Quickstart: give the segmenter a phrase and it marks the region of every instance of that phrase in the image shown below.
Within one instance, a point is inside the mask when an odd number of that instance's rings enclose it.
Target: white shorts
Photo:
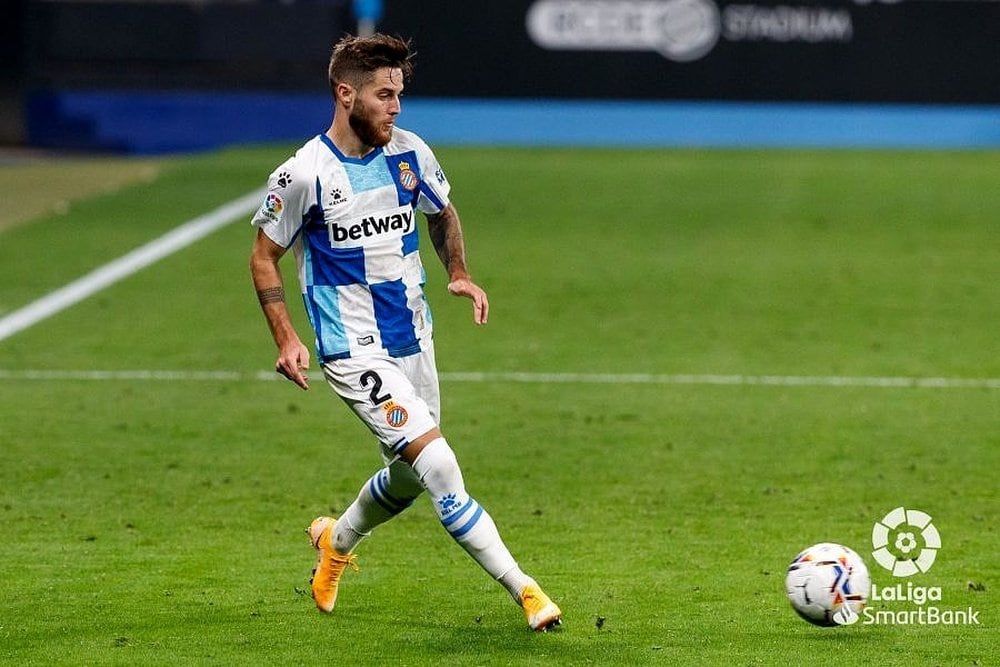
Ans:
[[[419,353],[399,358],[376,356],[365,356],[322,362],[322,368],[327,382],[369,428],[381,443],[383,456],[388,460],[394,459],[406,445],[437,426],[439,422],[440,398],[434,351],[433,346]]]

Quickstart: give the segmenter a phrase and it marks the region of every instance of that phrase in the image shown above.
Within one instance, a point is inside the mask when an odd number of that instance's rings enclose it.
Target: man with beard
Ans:
[[[479,565],[504,586],[523,609],[531,630],[545,630],[561,623],[561,611],[518,565],[504,544],[489,513],[467,493],[458,461],[439,427],[439,392],[432,337],[432,320],[424,292],[424,271],[418,251],[417,209],[426,216],[430,239],[449,276],[448,292],[472,300],[473,320],[478,326],[488,322],[488,296],[468,274],[460,219],[449,197],[450,186],[432,151],[418,136],[395,126],[405,79],[413,72],[409,44],[392,36],[376,35],[367,38],[345,37],[335,47],[328,70],[335,112],[330,129],[308,142],[271,174],[266,199],[251,221],[258,231],[249,263],[257,295],[278,350],[276,371],[306,390],[310,353],[292,327],[278,264],[286,249],[293,248],[305,306],[314,332],[317,357],[327,383],[377,437],[385,465],[363,484],[356,498],[338,519],[321,515],[307,529],[318,556],[312,582],[312,595],[320,611],[333,611],[340,579],[348,565],[356,569],[354,549],[374,528],[402,512],[426,489],[442,525]]]

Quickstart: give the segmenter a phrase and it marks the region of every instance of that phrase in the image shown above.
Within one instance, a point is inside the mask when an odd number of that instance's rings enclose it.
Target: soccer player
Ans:
[[[354,549],[373,529],[407,509],[425,489],[444,528],[487,573],[502,584],[524,611],[531,630],[542,631],[561,623],[561,610],[519,566],[503,542],[490,515],[467,491],[457,459],[439,427],[439,391],[432,336],[432,318],[424,292],[425,275],[418,250],[417,209],[426,216],[430,239],[449,276],[448,292],[471,299],[474,323],[487,323],[489,306],[486,293],[469,276],[459,215],[449,199],[450,184],[430,148],[416,135],[395,126],[405,81],[413,71],[409,42],[379,34],[368,37],[345,37],[335,46],[328,68],[335,112],[330,129],[309,141],[270,175],[265,200],[251,221],[258,229],[250,260],[252,277],[264,315],[278,349],[276,371],[306,390],[310,353],[291,324],[278,262],[289,247],[294,251],[304,303],[315,335],[315,348],[325,380],[377,437],[385,465],[362,484],[355,501],[337,518],[320,516],[307,529],[318,555],[311,592],[319,610],[333,611],[341,577],[348,565],[356,569]]]

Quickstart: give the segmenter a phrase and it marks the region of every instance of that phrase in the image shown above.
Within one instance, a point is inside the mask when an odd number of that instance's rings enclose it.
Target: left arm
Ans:
[[[488,318],[489,304],[485,291],[473,282],[467,268],[461,223],[457,212],[453,204],[450,203],[438,213],[427,215],[429,235],[432,243],[449,276],[448,290],[452,295],[469,297],[473,302],[473,317],[475,323],[481,325],[486,323]]]

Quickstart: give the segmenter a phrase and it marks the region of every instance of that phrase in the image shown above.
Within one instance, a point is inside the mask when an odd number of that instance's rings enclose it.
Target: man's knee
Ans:
[[[438,438],[427,444],[413,462],[413,468],[422,485],[433,492],[443,491],[454,492],[464,489],[461,471],[455,454],[444,438]]]
[[[416,438],[404,447],[399,453],[399,457],[412,466],[421,453],[429,444],[439,439],[443,439],[443,435],[439,428],[435,426],[431,429]]]

